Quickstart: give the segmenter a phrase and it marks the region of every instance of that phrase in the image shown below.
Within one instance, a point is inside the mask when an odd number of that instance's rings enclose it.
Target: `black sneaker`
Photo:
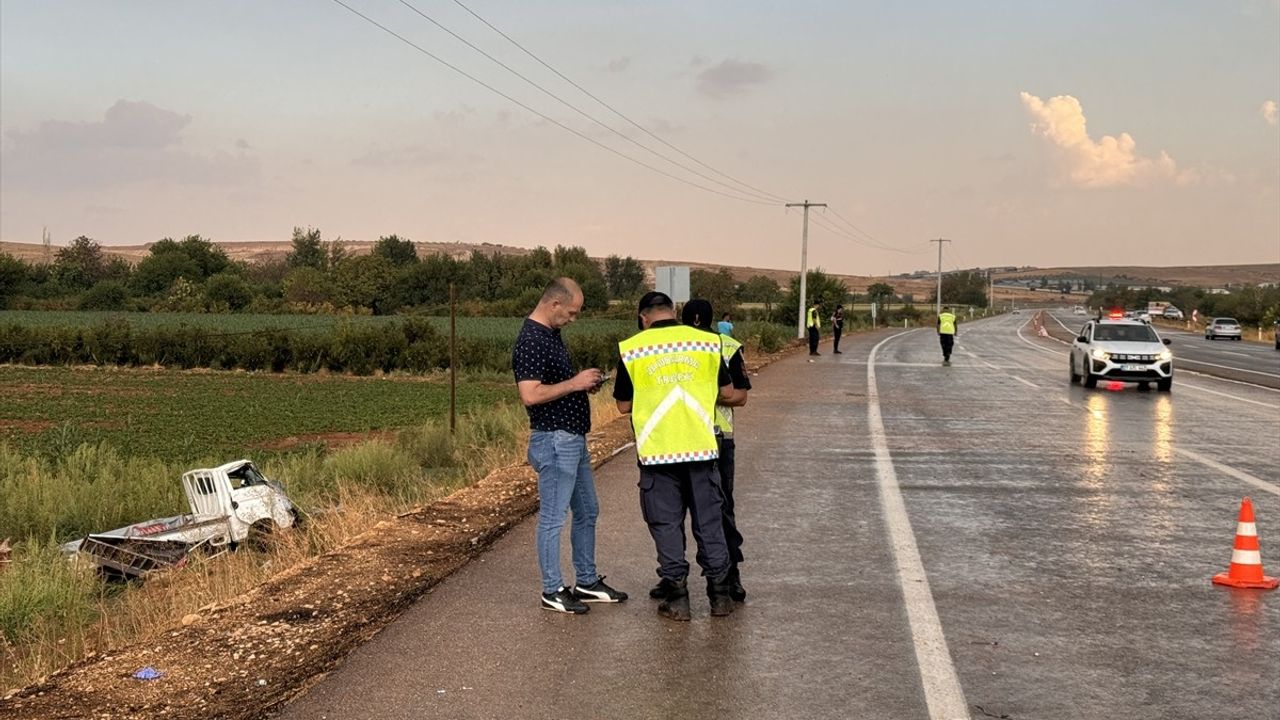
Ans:
[[[666,578],[662,578],[649,592],[650,598],[661,600],[673,597],[681,592],[687,592],[686,586],[683,583]]]
[[[541,607],[545,609],[563,613],[582,614],[589,612],[589,607],[579,601],[569,589],[562,587],[554,593],[548,594],[544,592],[541,596]]]
[[[596,582],[589,585],[577,585],[572,589],[572,593],[575,598],[584,602],[618,603],[626,601],[628,597],[627,593],[615,589],[607,585],[604,581],[604,576],[599,576]]]

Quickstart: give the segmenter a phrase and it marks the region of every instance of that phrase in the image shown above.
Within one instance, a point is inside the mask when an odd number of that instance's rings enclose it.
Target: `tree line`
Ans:
[[[649,289],[644,265],[634,257],[611,255],[599,263],[581,247],[536,248],[524,254],[472,253],[463,259],[439,252],[420,256],[413,241],[394,235],[379,237],[368,254],[355,254],[339,239],[326,241],[318,228],[294,228],[290,249],[282,259],[252,262],[231,260],[224,249],[200,235],[160,239],[136,264],[114,255],[85,235],[58,250],[49,263],[26,262],[0,252],[0,308],[164,312],[216,312],[374,314],[443,314],[448,310],[450,285],[454,286],[461,314],[517,317],[528,312],[536,303],[545,285],[556,276],[571,276],[582,286],[586,313],[630,315],[630,304]],[[738,281],[727,268],[691,270],[691,295],[708,299],[719,312],[731,312],[758,320],[791,324],[798,315],[799,275],[790,275],[784,285],[763,273]],[[891,285],[876,283],[863,295],[854,295],[844,282],[818,268],[807,272],[807,299],[822,299],[828,307],[858,301],[911,303],[911,296],[898,296]],[[957,274],[944,277],[944,299],[959,304],[986,305],[982,277]]]

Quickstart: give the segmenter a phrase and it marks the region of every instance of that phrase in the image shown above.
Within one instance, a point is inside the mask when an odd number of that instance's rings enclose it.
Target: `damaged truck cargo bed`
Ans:
[[[190,470],[181,477],[191,513],[145,521],[101,533],[95,533],[63,545],[64,552],[89,559],[108,578],[125,580],[140,579],[155,571],[185,564],[194,551],[216,554],[253,539],[296,524],[298,512],[280,484],[267,478],[248,460],[238,460],[215,468]]]

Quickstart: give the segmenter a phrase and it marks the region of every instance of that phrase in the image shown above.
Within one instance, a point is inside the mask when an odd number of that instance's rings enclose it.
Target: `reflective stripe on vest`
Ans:
[[[953,313],[944,312],[939,315],[939,333],[944,334],[950,334],[954,335],[956,331],[956,325],[955,327],[956,317]]]
[[[718,383],[721,354],[719,336],[686,326],[670,326],[642,331],[619,344],[620,356],[634,387],[631,418],[641,465],[653,465],[716,459],[718,455],[714,430],[715,404],[719,391]]]
[[[726,437],[732,437],[734,408],[716,405],[716,428]],[[721,354],[727,366],[735,353],[742,347],[742,343],[731,337],[722,334],[720,337],[721,341]]]

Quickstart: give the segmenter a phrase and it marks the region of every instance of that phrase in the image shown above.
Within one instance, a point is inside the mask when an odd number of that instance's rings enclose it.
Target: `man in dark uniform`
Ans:
[[[696,559],[706,578],[712,616],[724,616],[734,611],[727,581],[731,564],[723,528],[723,496],[715,461],[719,454],[714,431],[715,404],[720,400],[733,403],[738,397],[721,354],[719,338],[677,323],[673,301],[664,293],[650,292],[641,299],[638,309],[640,332],[619,344],[620,358],[613,395],[621,413],[631,415],[640,469],[639,487],[642,513],[654,542],[658,557],[660,582],[651,595],[660,600],[659,615],[682,622],[691,619],[687,583],[689,564],[685,556],[684,518],[687,510],[697,548]]]
[[[742,551],[743,537],[739,530],[735,512],[734,489],[736,448],[733,428],[734,408],[746,405],[747,395],[752,386],[746,372],[741,343],[719,332],[722,345],[722,357],[726,360],[734,389],[740,392],[740,398],[732,402],[717,402],[716,429],[719,452],[717,463],[724,497],[723,524],[731,562],[729,579],[730,595],[736,602],[745,601],[746,592],[742,585],[739,566],[745,560]],[[711,332],[712,307],[709,301],[702,299],[692,299],[684,305],[681,317],[683,324]]]

